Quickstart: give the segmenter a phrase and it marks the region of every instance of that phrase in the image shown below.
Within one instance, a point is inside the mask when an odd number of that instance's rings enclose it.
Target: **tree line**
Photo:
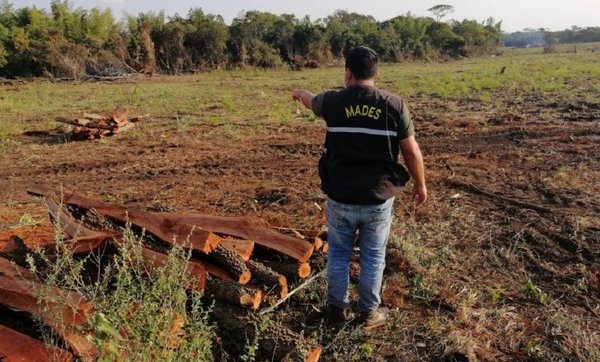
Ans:
[[[445,4],[431,9],[436,18],[418,17],[406,14],[381,22],[372,17],[352,12],[338,11],[323,19],[298,18],[293,15],[276,15],[268,12],[248,11],[226,24],[221,16],[204,13],[200,8],[192,8],[186,16],[175,15],[168,18],[163,12],[149,12],[116,20],[110,10],[74,8],[68,1],[53,0],[48,10],[31,7],[15,8],[5,0],[0,0],[0,76],[9,77],[23,76],[78,77],[86,75],[111,76],[134,72],[178,74],[190,72],[248,66],[261,67],[315,67],[340,61],[353,46],[366,45],[375,49],[384,61],[395,62],[472,56],[496,52],[502,41],[501,23],[491,18],[484,22],[470,20],[442,22],[441,18],[453,9]]]
[[[554,32],[544,29],[526,29],[520,32],[515,32],[504,35],[504,42],[507,47],[541,46],[550,43],[570,44],[585,43],[600,42],[600,27],[587,27],[585,28],[574,26],[569,29]]]

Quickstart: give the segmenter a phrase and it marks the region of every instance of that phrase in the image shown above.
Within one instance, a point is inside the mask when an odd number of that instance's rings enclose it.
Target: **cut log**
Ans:
[[[99,354],[97,349],[89,340],[89,339],[72,331],[65,330],[65,329],[50,325],[53,329],[68,346],[76,357],[85,362],[92,362],[96,361]]]
[[[84,300],[82,296],[74,292],[66,291],[50,287],[45,287],[38,283],[30,280],[25,281],[19,278],[14,278],[3,275],[0,275],[0,303],[12,308],[38,315],[49,313],[56,316],[60,315],[62,320],[71,325],[83,325],[92,313],[92,304]],[[39,294],[43,292],[45,294],[43,302],[43,306],[38,303]],[[44,308],[49,310],[43,313]]]
[[[223,238],[220,244],[227,249],[234,251],[240,255],[244,261],[250,260],[251,255],[254,248],[254,242],[248,240],[228,238]]]
[[[265,286],[269,289],[273,289],[279,294],[281,298],[285,298],[288,294],[288,290],[287,281],[286,277],[274,271],[270,268],[262,264],[251,260],[246,263],[253,276],[253,281]]]
[[[7,327],[0,325],[0,360],[6,362],[39,361],[72,361],[73,357],[69,352],[57,348],[51,347],[38,340],[13,330]]]
[[[315,238],[314,236],[313,246],[314,244],[314,250],[317,251],[321,249],[323,247],[324,243],[322,239],[320,237],[316,236]]]
[[[289,256],[301,262],[306,262],[310,257],[313,251],[313,245],[307,241],[279,233],[273,230],[261,226],[262,221],[246,217],[231,217],[206,215],[183,213],[164,214],[165,219],[170,219],[172,222],[193,225],[218,233],[229,235],[242,239],[251,240],[255,243]]]
[[[186,287],[186,288],[200,291],[203,290],[206,284],[206,270],[203,264],[193,261],[188,261],[185,272],[186,276],[190,281]],[[144,260],[144,264],[147,269],[154,270],[164,266],[167,262],[169,256],[146,248],[142,248],[142,256]]]
[[[205,256],[206,259],[228,271],[230,273],[236,278],[240,284],[245,285],[251,280],[251,273],[244,261],[237,253],[222,246],[218,245],[213,252]]]
[[[0,274],[1,274],[7,277],[19,279],[36,280],[36,276],[27,269],[18,265],[3,257],[0,257]]]
[[[168,218],[161,214],[137,210],[129,209],[121,205],[95,200],[69,192],[57,190],[49,187],[38,185],[29,187],[28,192],[35,195],[59,199],[65,204],[71,205],[85,209],[95,209],[100,215],[113,218],[124,223],[129,223],[145,230],[164,242],[171,245],[178,245],[190,248],[194,250],[206,253],[212,252],[219,243],[221,239],[213,233],[207,230],[180,222],[175,221],[171,218]]]
[[[209,298],[225,301],[235,305],[249,306],[256,311],[262,302],[262,292],[258,290],[254,290],[248,287],[242,286],[234,282],[226,280],[218,280],[208,277],[204,295]]]
[[[223,280],[236,281],[232,274],[227,271],[211,263],[206,261],[202,261],[202,262],[205,267],[208,274],[209,275],[218,279]]]
[[[305,279],[310,275],[311,271],[311,267],[309,263],[300,263],[300,264],[288,261],[288,260],[279,261],[263,259],[259,261],[278,273],[286,277],[287,281],[296,281],[300,279]]]

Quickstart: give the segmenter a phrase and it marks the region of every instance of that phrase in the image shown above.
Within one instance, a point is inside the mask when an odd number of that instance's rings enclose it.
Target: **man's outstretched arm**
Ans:
[[[413,192],[412,192],[416,208],[418,208],[425,204],[428,196],[425,180],[425,174],[423,158],[418,144],[414,136],[410,136],[410,137],[400,140],[400,147],[402,155],[409,171],[414,180]]]
[[[311,110],[312,110],[312,101],[315,95],[312,93],[306,90],[302,89],[296,89],[295,91],[294,89],[292,96],[294,100],[298,100],[299,101],[307,108]]]

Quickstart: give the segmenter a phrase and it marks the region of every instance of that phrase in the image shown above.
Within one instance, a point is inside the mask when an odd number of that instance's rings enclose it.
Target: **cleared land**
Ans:
[[[408,202],[408,192],[399,196],[384,288],[384,303],[394,309],[391,326],[364,336],[359,330],[346,330],[334,335],[322,328],[310,329],[321,316],[315,310],[324,307],[322,283],[295,295],[287,305],[269,317],[311,336],[324,345],[323,360],[426,360],[446,358],[481,360],[598,360],[600,356],[600,261],[600,54],[591,46],[577,46],[578,53],[567,53],[568,46],[554,54],[543,55],[541,49],[509,50],[502,56],[442,63],[381,66],[379,86],[406,96],[416,121],[417,137],[425,154],[431,198],[426,208],[415,214]],[[114,83],[55,84],[46,82],[0,84],[0,249],[12,234],[21,236],[29,244],[39,244],[54,237],[41,203],[26,194],[26,184],[36,182],[84,190],[91,196],[147,210],[175,210],[227,215],[261,216],[274,226],[312,229],[318,227],[318,205],[326,200],[319,190],[316,165],[324,138],[323,123],[291,101],[291,89],[302,86],[316,92],[342,86],[341,68],[294,72],[253,70],[146,79],[131,79]],[[65,138],[47,133],[59,125],[52,120],[58,116],[75,117],[82,112],[104,113],[117,110],[151,115],[132,130],[101,141],[66,142]]]

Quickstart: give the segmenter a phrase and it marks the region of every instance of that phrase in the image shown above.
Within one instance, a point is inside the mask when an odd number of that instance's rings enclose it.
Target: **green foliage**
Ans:
[[[85,328],[93,331],[89,339],[100,351],[100,361],[111,361],[125,359],[131,361],[213,361],[211,349],[213,337],[212,327],[208,324],[206,311],[197,292],[188,292],[185,287],[191,284],[184,272],[190,253],[180,248],[174,248],[170,251],[166,264],[150,272],[144,265],[140,241],[128,228],[124,233],[124,241],[110,264],[98,264],[99,255],[91,255],[83,259],[72,256],[64,242],[58,236],[56,251],[50,255],[38,250],[36,259],[42,260],[45,265],[42,279],[47,290],[51,286],[77,291],[94,304],[94,314],[87,322]],[[65,324],[59,315],[51,316],[54,320],[54,324],[60,326]],[[42,304],[49,294],[42,291],[40,297]],[[31,270],[35,272],[34,259],[30,257]],[[62,232],[57,226],[57,236]],[[52,340],[49,334],[46,339]]]
[[[233,20],[231,26],[226,25],[221,16],[204,13],[201,8],[192,8],[186,17],[178,16],[166,17],[164,12],[149,12],[127,17],[123,22],[117,24],[110,10],[74,8],[71,2],[64,0],[52,0],[49,10],[26,7],[15,10],[4,1],[0,7],[0,76],[46,76],[80,78],[87,74],[105,76],[117,75],[133,71],[152,74],[157,71],[172,74],[240,66],[275,68],[288,64],[293,67],[316,67],[320,64],[342,59],[351,48],[361,45],[372,46],[384,61],[401,61],[407,59],[431,59],[437,56],[455,57],[489,52],[499,45],[499,24],[480,24],[475,21],[464,21],[453,26],[428,18],[400,16],[385,22],[378,22],[372,17],[340,10],[322,20],[298,19],[293,15],[276,15],[268,12],[250,11]],[[445,4],[434,8],[439,10],[438,21],[450,10]]]
[[[530,279],[527,279],[522,286],[522,290],[524,294],[527,299],[533,300],[541,304],[546,304],[548,298],[546,293]]]

